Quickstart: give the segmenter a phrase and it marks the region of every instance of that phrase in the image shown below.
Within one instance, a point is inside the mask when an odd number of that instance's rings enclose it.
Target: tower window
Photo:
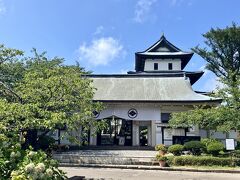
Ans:
[[[158,70],[158,63],[154,63],[154,70]]]
[[[168,70],[172,70],[173,68],[173,64],[172,63],[168,63]]]

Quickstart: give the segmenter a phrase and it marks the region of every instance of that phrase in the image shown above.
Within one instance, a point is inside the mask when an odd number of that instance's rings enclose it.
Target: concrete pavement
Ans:
[[[240,179],[240,175],[238,174],[215,173],[197,172],[185,172],[177,171],[149,170],[145,170],[123,169],[101,168],[74,167],[62,167],[60,168],[66,172],[67,172],[68,177],[77,176],[85,176],[87,180],[88,179],[93,179],[110,180],[131,180],[135,179],[140,180],[190,180],[238,180]]]

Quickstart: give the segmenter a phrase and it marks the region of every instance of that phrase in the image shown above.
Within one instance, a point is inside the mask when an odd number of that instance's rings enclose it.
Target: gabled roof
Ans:
[[[126,78],[118,77],[106,78],[91,78],[93,81],[93,85],[96,89],[93,99],[97,101],[108,102],[169,102],[192,102],[190,103],[199,102],[203,103],[212,102],[220,103],[221,99],[211,97],[194,92],[188,80],[183,77],[170,77],[148,78]]]
[[[155,43],[143,52],[181,52],[181,48],[180,50],[179,48],[175,46],[166,39],[164,35],[162,35],[160,39]]]
[[[181,64],[181,69],[183,70],[193,55],[193,53],[191,52],[185,52],[175,46],[166,39],[164,35],[162,35],[160,39],[146,50],[141,52],[136,52],[135,55],[135,70],[138,71],[143,71],[144,69],[145,63],[145,59],[149,58],[150,59],[163,59],[168,58],[172,59],[177,58],[181,59],[182,63]]]

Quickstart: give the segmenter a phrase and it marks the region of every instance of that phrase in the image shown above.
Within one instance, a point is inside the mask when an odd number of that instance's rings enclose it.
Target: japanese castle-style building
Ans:
[[[107,127],[96,135],[89,135],[88,144],[101,146],[105,145],[112,146],[153,146],[160,144],[170,145],[176,143],[182,143],[187,138],[198,139],[201,137],[206,137],[206,131],[202,130],[197,127],[171,129],[168,124],[171,112],[179,112],[193,109],[195,105],[200,105],[217,106],[221,103],[221,99],[211,97],[202,92],[194,91],[191,86],[197,82],[204,72],[201,71],[191,72],[184,71],[184,69],[193,56],[193,52],[185,52],[170,43],[163,34],[158,41],[150,47],[144,51],[135,53],[135,71],[130,71],[126,74],[92,74],[87,76],[93,80],[93,86],[97,89],[94,96],[94,101],[98,101],[103,102],[105,109],[100,112],[94,114],[97,120],[105,119],[107,123]],[[223,133],[215,135],[221,139],[226,138]],[[90,134],[94,132],[93,127]],[[231,136],[236,136],[235,132]]]

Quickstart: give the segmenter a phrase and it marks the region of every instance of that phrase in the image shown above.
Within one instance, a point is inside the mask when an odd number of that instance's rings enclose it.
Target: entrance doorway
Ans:
[[[107,119],[103,120],[106,124],[105,128],[99,132],[98,131],[97,138],[97,145],[110,146],[114,145],[125,146],[132,146],[132,121],[118,118],[110,118],[112,119]]]
[[[148,146],[148,126],[139,126],[139,142],[140,146]]]

